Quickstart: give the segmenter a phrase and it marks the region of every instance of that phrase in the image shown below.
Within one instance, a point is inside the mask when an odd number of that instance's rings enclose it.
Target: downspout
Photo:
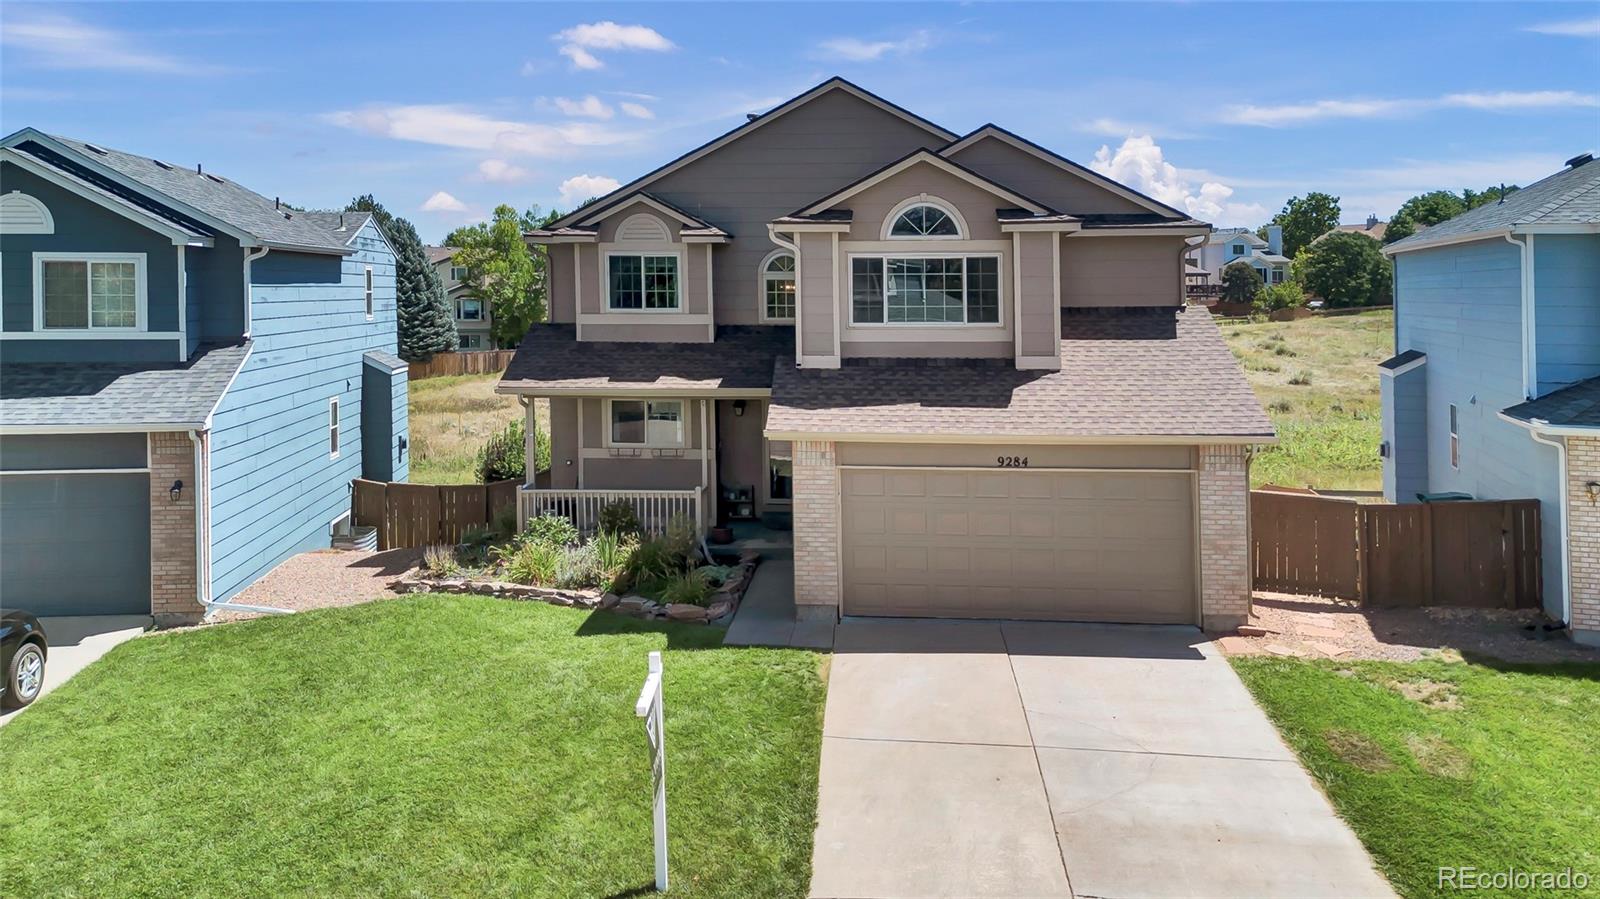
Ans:
[[[803,296],[802,263],[801,256],[797,241],[793,242],[780,238],[776,229],[771,223],[767,227],[770,240],[779,247],[793,253],[795,261],[795,356],[795,364],[797,368],[802,366],[801,334],[803,327],[802,310]]]
[[[1507,231],[1500,236],[1520,250],[1520,296],[1522,335],[1522,395],[1524,399],[1534,399],[1537,392],[1537,371],[1535,354],[1536,336],[1534,298],[1535,298],[1533,264],[1533,239],[1531,234],[1520,240]]]
[[[253,262],[262,258],[270,251],[270,247],[262,246],[247,253],[244,258],[243,269],[243,307],[244,317],[243,338],[250,339],[252,331],[252,303],[251,288],[252,284],[251,269]]]
[[[1558,456],[1558,494],[1561,498],[1558,505],[1560,551],[1560,565],[1562,625],[1570,627],[1570,554],[1568,503],[1568,460],[1564,438],[1550,439],[1531,428],[1527,431],[1534,442],[1554,447]]]
[[[1178,258],[1178,277],[1179,292],[1177,306],[1181,308],[1187,305],[1187,260],[1189,252],[1203,246],[1207,238],[1202,235],[1199,243],[1190,243],[1190,238],[1185,236]]]
[[[204,607],[203,620],[209,620],[216,612],[225,610],[274,615],[294,614],[294,610],[258,605],[213,601],[211,586],[210,519],[210,463],[207,431],[189,430],[188,435],[194,447],[195,495],[196,584],[197,598]]]

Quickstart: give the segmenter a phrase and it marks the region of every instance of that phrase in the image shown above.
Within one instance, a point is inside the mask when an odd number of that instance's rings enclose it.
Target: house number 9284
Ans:
[[[1003,468],[1027,468],[1029,463],[1027,456],[1007,456],[1003,455],[997,457],[997,466]]]

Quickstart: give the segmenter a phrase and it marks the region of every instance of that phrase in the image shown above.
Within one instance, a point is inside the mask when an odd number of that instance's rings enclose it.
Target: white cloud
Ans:
[[[1582,37],[1600,37],[1600,16],[1595,18],[1543,23],[1525,27],[1524,31],[1548,35]]]
[[[529,170],[500,159],[491,158],[483,160],[477,167],[479,177],[486,181],[496,183],[515,183],[527,180],[532,174]]]
[[[581,174],[565,179],[559,186],[559,199],[562,206],[574,206],[592,197],[599,197],[620,187],[620,182],[610,177]]]
[[[656,118],[653,111],[647,107],[639,103],[631,102],[622,102],[618,105],[624,113],[629,116],[634,118],[647,120]]]
[[[127,35],[80,22],[67,16],[57,14],[39,15],[9,16],[0,32],[0,44],[25,51],[42,65],[51,68],[132,71],[170,75],[216,74],[224,69],[142,49]]]
[[[399,106],[371,106],[356,110],[343,110],[324,114],[321,118],[331,124],[380,136],[437,145],[515,155],[548,156],[571,155],[584,149],[619,144],[634,139],[637,135],[595,123],[571,122],[554,125],[497,119],[463,107],[448,105],[403,105]]]
[[[590,51],[597,50],[629,50],[663,52],[675,49],[675,45],[654,29],[640,25],[621,25],[610,20],[580,25],[560,31],[552,38],[562,43],[559,52],[570,59],[575,69],[592,70],[603,68],[604,63]]]
[[[1389,99],[1327,99],[1295,104],[1269,105],[1236,105],[1227,107],[1220,118],[1225,123],[1269,127],[1285,127],[1329,119],[1361,119],[1394,117],[1443,108],[1467,108],[1496,111],[1502,110],[1600,106],[1600,97],[1568,90],[1546,90],[1542,91],[1508,91],[1447,94],[1437,98]]]
[[[822,55],[827,58],[858,62],[876,61],[888,55],[906,55],[927,49],[933,43],[927,30],[917,30],[902,40],[869,42],[852,37],[831,38],[818,45]]]
[[[1165,160],[1161,147],[1149,135],[1127,137],[1114,153],[1109,146],[1102,146],[1090,163],[1091,169],[1199,219],[1225,226],[1258,224],[1270,214],[1259,204],[1230,203],[1234,188],[1216,181],[1205,181],[1196,188],[1178,168]]]
[[[594,95],[588,95],[578,100],[574,100],[563,97],[554,98],[553,102],[562,113],[569,116],[602,119],[611,119],[614,115],[614,110],[607,104]]]
[[[450,194],[444,191],[437,191],[432,195],[421,205],[420,210],[426,212],[464,212],[467,208],[465,204]]]

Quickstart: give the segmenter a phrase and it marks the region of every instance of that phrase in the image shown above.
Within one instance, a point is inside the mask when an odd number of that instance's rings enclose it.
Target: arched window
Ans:
[[[763,319],[769,321],[793,321],[796,313],[796,261],[793,254],[784,250],[779,250],[768,256],[761,269],[761,292],[763,300]]]
[[[888,236],[892,238],[954,238],[961,236],[961,230],[955,216],[942,207],[929,203],[918,203],[908,207],[897,216],[891,226]]]

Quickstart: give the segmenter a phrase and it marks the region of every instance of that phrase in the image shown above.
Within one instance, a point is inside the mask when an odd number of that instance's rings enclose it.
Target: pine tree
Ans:
[[[356,198],[346,210],[371,212],[396,252],[397,327],[400,358],[410,362],[425,362],[437,353],[455,351],[459,342],[453,314],[448,304],[440,277],[428,260],[423,244],[413,225],[405,219],[394,217],[369,194]]]

